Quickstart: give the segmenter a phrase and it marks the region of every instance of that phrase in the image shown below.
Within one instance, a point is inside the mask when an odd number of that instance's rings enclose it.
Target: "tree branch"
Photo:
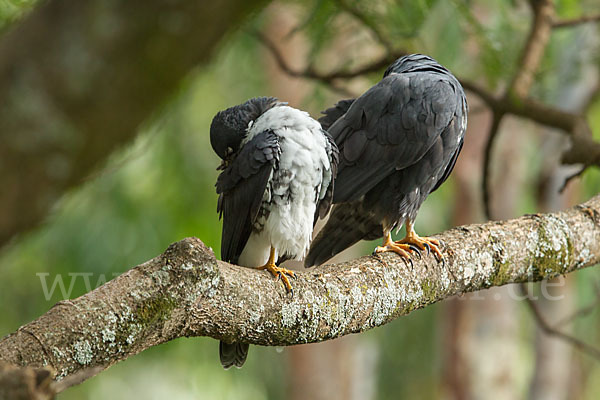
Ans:
[[[532,84],[534,75],[537,70],[549,41],[552,28],[552,22],[554,18],[554,4],[553,0],[530,0],[533,13],[533,20],[530,32],[525,45],[521,52],[519,67],[511,82],[507,91],[507,96],[514,96],[518,98],[525,98],[528,94]]]
[[[384,56],[372,62],[351,70],[340,69],[328,72],[320,72],[309,66],[304,69],[296,69],[289,65],[285,58],[274,43],[266,35],[259,31],[253,31],[252,33],[271,53],[281,70],[293,77],[300,77],[317,81],[330,85],[334,81],[340,79],[350,79],[379,71],[385,68],[395,60],[405,54],[404,52],[398,52]]]
[[[573,322],[577,319],[585,316],[598,309],[599,304],[600,306],[600,287],[597,281],[593,281],[594,285],[594,289],[596,293],[596,299],[589,304],[585,306],[580,308],[571,314],[564,317],[557,321],[554,325],[556,328],[567,325]]]
[[[595,15],[583,16],[577,18],[557,20],[553,20],[552,27],[555,28],[561,28],[572,27],[580,25],[585,23],[596,22],[600,22],[600,13]]]
[[[355,18],[362,23],[361,24],[371,31],[375,38],[386,50],[387,54],[393,53],[394,46],[392,44],[384,34],[380,30],[378,24],[374,22],[354,6],[346,2],[346,0],[336,0],[335,2],[341,10],[342,10],[353,16]]]
[[[492,151],[496,136],[497,136],[504,114],[494,112],[493,114],[492,121],[488,135],[484,152],[482,186],[484,210],[487,219],[490,220],[494,219],[491,204],[491,189],[490,185],[491,177],[491,165]]]
[[[581,351],[600,361],[600,350],[586,343],[575,337],[565,333],[552,326],[545,318],[535,302],[527,296],[524,297],[539,327],[547,334],[558,338],[565,341]]]
[[[97,372],[148,348],[179,337],[207,336],[226,341],[236,340],[267,346],[317,342],[367,330],[387,323],[410,312],[455,295],[515,282],[537,281],[547,279],[598,263],[600,259],[600,195],[587,202],[560,213],[529,215],[513,220],[460,227],[442,233],[438,236],[445,243],[443,264],[438,264],[432,256],[423,257],[410,267],[394,254],[369,256],[343,263],[323,266],[297,274],[294,297],[288,296],[280,283],[263,272],[235,266],[216,260],[212,251],[196,238],[189,238],[173,244],[161,255],[132,269],[84,296],[58,303],[44,315],[0,340],[0,360],[23,366],[38,367],[48,365],[58,372],[59,380],[87,369]]]

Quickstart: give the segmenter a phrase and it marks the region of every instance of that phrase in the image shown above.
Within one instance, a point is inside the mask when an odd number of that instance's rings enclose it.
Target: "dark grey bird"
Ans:
[[[385,72],[382,80],[357,99],[344,100],[327,110],[319,121],[335,140],[340,152],[340,160],[333,199],[334,205],[329,220],[314,240],[304,266],[318,265],[362,239],[371,240],[384,236],[383,245],[376,248],[375,253],[392,251],[410,260],[411,252],[432,251],[438,259],[442,259],[439,241],[433,238],[419,237],[414,230],[414,222],[423,201],[447,179],[453,168],[462,147],[467,124],[467,103],[463,89],[457,79],[444,67],[428,56],[413,53],[396,60]],[[406,237],[401,240],[392,242],[391,231],[401,228],[406,223]]]
[[[212,122],[210,132],[211,145],[219,157],[223,160],[218,169],[222,171],[217,179],[216,188],[219,195],[217,210],[223,220],[221,256],[224,261],[247,267],[267,270],[276,277],[281,279],[287,290],[293,293],[289,277],[294,277],[293,271],[278,267],[275,262],[284,259],[302,259],[306,254],[310,245],[314,223],[319,216],[324,217],[330,208],[338,159],[338,150],[332,139],[308,113],[292,108],[272,97],[252,98],[244,103],[217,113]],[[225,369],[234,366],[241,367],[247,357],[248,343],[227,343],[220,341],[220,360]]]

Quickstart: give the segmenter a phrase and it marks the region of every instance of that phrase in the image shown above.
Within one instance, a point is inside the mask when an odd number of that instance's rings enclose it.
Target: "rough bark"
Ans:
[[[0,247],[15,234],[37,225],[65,190],[82,182],[98,164],[116,148],[134,137],[140,124],[168,99],[193,67],[208,60],[212,51],[228,29],[240,23],[242,18],[265,0],[230,0],[214,1],[133,0],[123,1],[89,0],[62,0],[44,2],[0,39],[0,180],[5,189],[0,197]]]
[[[235,266],[216,260],[212,251],[197,238],[188,238],[173,244],[161,255],[135,268],[77,299],[59,302],[45,314],[0,340],[0,360],[19,365],[35,367],[50,366],[56,370],[59,379],[90,369],[100,370],[152,346],[183,336],[207,336],[226,341],[236,340],[267,346],[318,342],[380,326],[412,311],[455,295],[514,282],[536,281],[547,279],[598,263],[600,259],[600,195],[587,202],[560,213],[528,215],[514,220],[459,227],[439,234],[444,243],[444,263],[437,263],[431,254],[408,265],[394,254],[369,256],[343,263],[323,266],[297,274],[294,297],[287,295],[282,285],[263,272]]]

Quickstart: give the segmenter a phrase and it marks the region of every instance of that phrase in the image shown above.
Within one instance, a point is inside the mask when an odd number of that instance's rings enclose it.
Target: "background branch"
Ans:
[[[317,342],[367,330],[426,306],[455,295],[515,282],[537,281],[547,279],[595,264],[600,260],[600,195],[587,202],[560,213],[528,215],[514,220],[459,227],[438,235],[445,243],[444,264],[437,264],[432,255],[416,261],[412,268],[393,254],[369,256],[343,263],[323,266],[300,273],[295,283],[295,297],[288,296],[280,283],[259,271],[235,266],[216,260],[211,250],[198,239],[189,238],[173,244],[161,255],[132,269],[80,298],[60,302],[38,319],[20,328],[0,341],[0,360],[22,366],[40,367],[47,365],[57,371],[59,380],[83,370],[98,372],[147,348],[179,337],[206,336],[228,341],[236,340],[268,346]]]
[[[493,212],[492,212],[490,188],[491,176],[491,158],[493,146],[501,124],[504,114],[500,112],[494,112],[493,114],[492,121],[487,138],[484,154],[482,181],[483,200],[484,210],[487,219],[492,219]]]
[[[263,33],[259,31],[253,31],[252,33],[271,53],[281,70],[290,76],[295,77],[299,77],[313,80],[328,84],[339,79],[349,79],[380,71],[385,68],[396,59],[407,53],[400,52],[384,56],[376,60],[364,65],[351,70],[347,70],[341,69],[328,72],[319,72],[311,65],[303,69],[296,69],[290,65],[274,43]]]
[[[375,23],[358,9],[353,5],[349,4],[346,0],[336,0],[336,4],[337,4],[339,8],[351,15],[358,20],[373,34],[375,38],[386,50],[387,54],[393,53],[394,47],[385,34],[381,32],[376,22]]]
[[[554,2],[551,0],[532,0],[530,2],[533,13],[532,24],[529,35],[521,52],[519,66],[511,82],[507,91],[507,96],[514,96],[518,98],[523,98],[527,96],[534,80],[533,79],[543,57],[546,48],[549,42],[554,16]]]
[[[596,297],[594,301],[586,306],[582,307],[575,311],[571,314],[564,317],[557,321],[554,325],[557,327],[565,326],[573,322],[577,319],[585,316],[591,313],[597,309],[600,304],[600,286],[597,281],[593,281],[594,290],[596,295]]]
[[[558,338],[565,341],[581,351],[600,361],[600,350],[588,344],[573,336],[567,334],[552,326],[545,318],[535,302],[527,296],[524,297],[531,311],[538,326],[547,334]]]
[[[552,28],[564,28],[577,26],[585,23],[596,22],[600,22],[600,13],[595,15],[583,16],[577,18],[567,19],[563,19],[555,20],[552,24]]]

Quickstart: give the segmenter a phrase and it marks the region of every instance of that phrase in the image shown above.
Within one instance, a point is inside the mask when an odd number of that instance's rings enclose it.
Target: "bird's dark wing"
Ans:
[[[454,167],[458,158],[458,156],[463,146],[463,140],[460,141],[448,164],[445,169],[443,174],[438,180],[433,188],[429,193],[432,193],[439,188],[444,181],[448,178]],[[460,134],[459,132],[455,132],[455,134]],[[461,133],[464,135],[464,132]]]
[[[452,77],[438,73],[421,71],[417,73],[392,74],[385,78],[352,103],[347,112],[330,127],[329,131],[338,146],[340,153],[340,161],[334,196],[334,203],[357,200],[395,170],[401,170],[419,161],[449,125],[457,113],[462,112],[461,90],[457,81]]]
[[[370,210],[365,208],[362,202],[358,201],[343,203],[334,205],[327,223],[314,239],[311,245],[309,252],[304,261],[304,265],[307,269],[312,266],[321,264],[335,255],[361,240],[372,240],[381,237],[383,233],[383,229],[375,214]]]
[[[330,126],[346,113],[349,108],[356,99],[344,99],[346,100],[341,100],[337,103],[333,107],[329,108],[322,112],[323,116],[320,118],[318,120],[324,130],[328,130]]]
[[[223,219],[223,226],[221,252],[221,258],[228,262],[236,263],[248,240],[261,205],[262,199],[271,173],[278,163],[281,152],[277,135],[273,131],[267,130],[257,135],[242,147],[238,154],[219,176],[217,180],[216,186],[219,197],[217,210]]]
[[[326,191],[323,197],[317,202],[313,226],[315,224],[318,218],[324,218],[330,210],[333,198],[335,179],[337,172],[339,161],[339,152],[337,146],[330,135],[326,131],[322,131],[327,141],[326,144],[326,148],[331,170],[331,179],[328,186],[325,189]],[[324,175],[325,171],[323,171]]]

